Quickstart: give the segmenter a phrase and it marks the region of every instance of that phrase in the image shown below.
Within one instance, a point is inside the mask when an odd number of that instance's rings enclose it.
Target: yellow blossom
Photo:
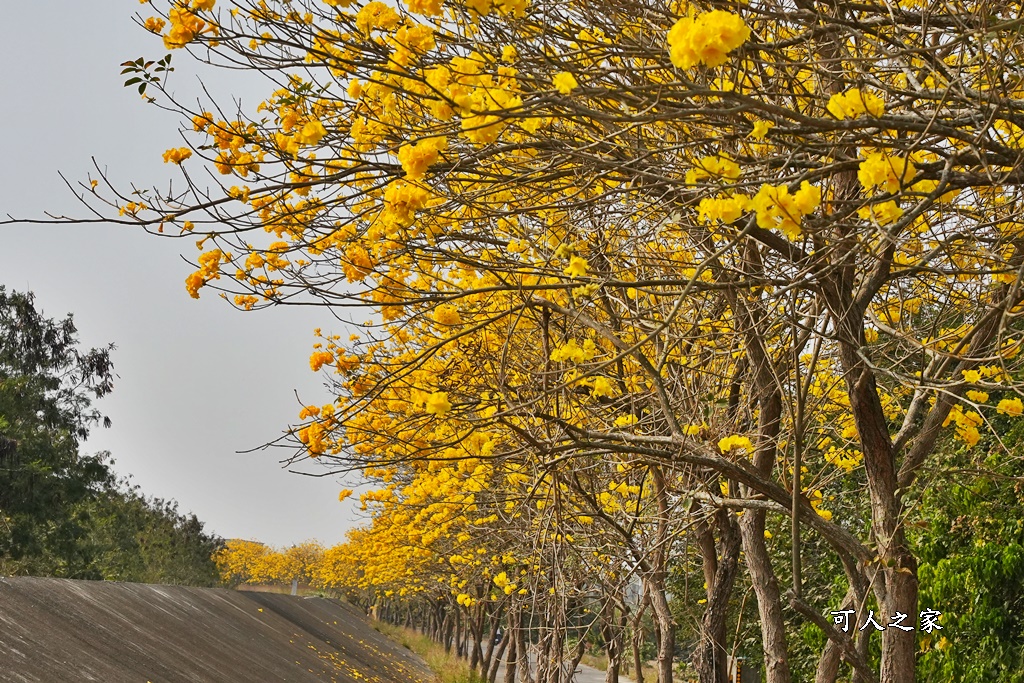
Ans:
[[[752,441],[747,437],[735,435],[723,437],[718,443],[719,450],[723,453],[728,453],[735,449],[743,449],[750,455],[753,451]]]
[[[567,95],[579,85],[573,74],[566,72],[561,72],[554,77],[552,82],[558,92],[564,95]]]
[[[749,136],[754,139],[759,141],[765,138],[769,130],[775,126],[774,122],[762,120],[757,120],[754,124],[753,129]]]
[[[840,120],[856,118],[865,114],[876,117],[884,115],[884,102],[880,97],[869,92],[863,92],[857,88],[853,88],[841,93],[831,96],[827,106],[828,111]]]
[[[588,264],[586,260],[578,256],[572,256],[567,267],[564,269],[564,273],[573,278],[581,277],[587,274],[587,270]]]
[[[881,152],[868,152],[858,168],[858,179],[863,187],[868,190],[879,187],[890,193],[896,193],[903,187],[909,184],[916,174],[916,169],[913,163],[905,157],[896,155],[890,156]]]
[[[447,392],[434,392],[424,401],[424,411],[428,414],[433,414],[441,417],[451,410],[452,406],[448,400]]]
[[[1010,399],[1004,399],[1000,400],[997,406],[997,412],[1010,416],[1016,417],[1024,414],[1024,405],[1019,397],[1015,397]]]
[[[440,304],[435,310],[433,316],[435,321],[442,325],[451,326],[460,325],[462,322],[458,309],[454,306],[450,304]]]
[[[667,39],[672,63],[678,68],[689,69],[701,63],[711,67],[719,66],[727,60],[727,54],[740,46],[749,38],[750,30],[739,15],[721,10],[715,10],[693,17],[685,17],[677,21],[669,32]]]
[[[186,147],[167,149],[163,155],[163,159],[164,163],[169,163],[180,164],[186,159],[190,158],[192,155],[192,150]]]
[[[295,135],[295,139],[301,144],[308,145],[316,145],[327,133],[326,129],[320,121],[310,121],[304,125],[302,129]]]

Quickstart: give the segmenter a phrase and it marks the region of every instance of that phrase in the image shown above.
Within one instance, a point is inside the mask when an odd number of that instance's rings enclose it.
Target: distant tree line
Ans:
[[[138,487],[114,475],[110,453],[82,454],[80,446],[94,426],[111,424],[92,404],[113,389],[112,345],[87,351],[80,348],[71,314],[61,320],[47,319],[36,307],[33,294],[9,291],[0,285],[0,575],[42,575],[74,578],[216,586],[220,579],[211,555],[219,549],[222,540],[204,531],[202,522],[193,514],[181,514],[175,502],[143,496]]]

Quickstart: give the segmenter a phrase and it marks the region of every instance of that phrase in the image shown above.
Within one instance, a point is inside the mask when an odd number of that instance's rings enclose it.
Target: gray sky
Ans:
[[[98,405],[114,421],[111,430],[95,429],[86,450],[111,450],[119,473],[130,474],[145,493],[179,500],[182,510],[195,512],[217,534],[287,545],[312,537],[329,544],[339,542],[358,518],[354,502],[338,503],[337,494],[346,485],[335,477],[312,478],[286,472],[273,451],[236,454],[271,440],[298,417],[296,393],[307,403],[325,403],[330,397],[308,365],[315,327],[345,333],[333,320],[311,309],[285,308],[240,314],[206,289],[198,302],[188,297],[183,280],[193,270],[180,256],[196,257],[194,240],[160,239],[130,228],[107,225],[67,226],[0,226],[0,285],[37,294],[37,303],[50,318],[73,313],[85,346],[115,343],[116,390]],[[0,214],[39,218],[46,211],[82,216],[84,211],[58,177],[58,170],[71,180],[84,182],[94,156],[118,187],[163,185],[176,178],[176,167],[161,163],[163,150],[181,145],[177,117],[143,104],[135,90],[122,88],[119,63],[136,57],[159,58],[166,54],[160,41],[132,23],[132,14],[147,7],[128,0],[37,0],[8,6],[0,26],[0,78],[3,163],[0,167]],[[212,93],[239,96],[249,112],[269,90],[228,74],[203,75]],[[198,92],[195,67],[184,51],[176,51],[174,83],[179,93]]]

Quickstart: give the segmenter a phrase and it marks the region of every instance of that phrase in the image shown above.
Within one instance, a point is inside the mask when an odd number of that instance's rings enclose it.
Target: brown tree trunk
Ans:
[[[605,649],[607,665],[605,673],[605,683],[618,683],[619,678],[622,648],[622,631],[615,613],[615,608],[610,599],[605,601],[604,607],[602,611],[601,629],[602,637],[605,642]]]
[[[529,649],[527,644],[526,629],[523,624],[522,612],[517,610],[517,623],[516,636],[517,640],[516,644],[519,673],[519,680],[523,683],[533,683],[534,680],[529,659]]]
[[[658,510],[658,514],[654,547],[651,557],[651,573],[647,580],[647,589],[657,625],[658,647],[657,657],[658,683],[672,683],[672,675],[675,645],[675,625],[668,603],[666,591],[667,567],[670,552],[668,487],[663,473],[659,466],[651,466],[650,470],[654,481],[654,494]]]
[[[747,510],[740,519],[739,524],[745,556],[745,561],[757,599],[759,613],[767,683],[790,683],[791,679],[788,657],[784,618],[782,614],[780,590],[765,542],[765,511]]]
[[[443,620],[441,629],[442,635],[442,643],[445,649],[446,653],[451,653],[452,647],[453,615],[449,612],[446,612]]]
[[[639,618],[634,623],[632,638],[633,662],[634,669],[633,676],[635,683],[644,683],[642,654],[644,638],[643,628]]]
[[[918,590],[917,563],[907,543],[900,515],[902,507],[896,492],[898,487],[894,453],[888,427],[871,369],[864,363],[853,344],[843,344],[840,350],[851,408],[859,436],[870,497],[872,521],[872,535],[877,545],[882,581],[875,580],[873,587],[881,615],[892,615],[898,612],[916,616]],[[915,632],[888,628],[881,633],[882,649],[880,676],[881,683],[913,683],[915,678]],[[863,320],[847,322],[844,332],[856,340],[863,341]]]
[[[790,683],[791,679],[780,591],[777,579],[765,542],[765,510],[746,510],[739,523],[747,567],[757,599],[762,635],[762,644],[767,683]],[[753,303],[730,295],[730,305],[745,329],[746,353],[758,407],[757,438],[753,460],[754,469],[765,479],[771,478],[778,455],[778,439],[781,426],[782,400],[780,385],[772,360],[762,344],[767,335],[764,329],[764,312]],[[765,275],[760,254],[752,241],[745,251],[744,266],[756,277]]]
[[[510,641],[507,653],[503,683],[515,683],[516,679],[518,664],[519,653],[518,640],[518,623],[510,623],[507,637]]]
[[[488,678],[491,665],[494,660],[495,648],[495,642],[497,638],[497,634],[500,627],[502,607],[500,602],[487,604],[493,604],[493,611],[487,614],[490,621],[490,627],[488,630],[488,635],[482,657],[482,674],[484,678]],[[496,657],[500,659],[500,653]],[[483,631],[481,623],[481,632]],[[503,642],[507,639],[503,638]]]
[[[740,544],[739,529],[733,513],[725,509],[720,509],[715,513],[716,523],[720,536],[717,568],[712,588],[709,592],[707,606],[702,623],[701,640],[693,656],[693,661],[700,683],[728,683],[727,657],[728,653],[725,647],[728,605],[737,573]]]
[[[493,657],[487,670],[485,680],[489,683],[496,683],[497,672],[500,667],[502,657],[507,649],[514,649],[514,643],[512,648],[509,648],[510,639],[507,632],[505,636],[494,651]],[[507,664],[506,671],[509,668]]]

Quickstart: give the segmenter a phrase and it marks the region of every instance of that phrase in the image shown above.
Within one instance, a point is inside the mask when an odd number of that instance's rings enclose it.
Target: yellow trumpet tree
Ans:
[[[768,681],[791,681],[789,608],[827,635],[815,679],[834,682],[845,660],[857,681],[913,681],[917,634],[889,627],[873,660],[867,632],[839,631],[803,591],[800,534],[813,533],[829,545],[846,571],[846,605],[858,614],[917,615],[917,564],[905,532],[943,434],[973,446],[992,414],[1020,415],[1022,133],[1024,97],[1019,3],[988,0],[712,3],[672,1],[410,0],[392,5],[358,0],[198,0],[151,4],[153,15],[139,20],[171,50],[269,75],[268,98],[248,114],[215,100],[193,110],[162,86],[170,60],[126,65],[133,84],[188,118],[193,144],[166,153],[188,182],[185,192],[108,195],[88,185],[85,201],[108,201],[125,223],[195,235],[200,253],[185,285],[192,296],[220,289],[241,309],[295,303],[369,309],[373,324],[355,339],[324,336],[310,366],[334,373],[337,402],[306,410],[293,434],[300,452],[406,486],[424,469],[456,467],[466,516],[484,493],[463,490],[476,477],[492,482],[500,463],[534,462],[533,481],[559,496],[578,463],[625,460],[649,472],[666,563],[671,517],[691,518],[699,528],[709,594],[696,666],[702,681],[723,681],[726,654],[719,639],[737,571],[746,571],[756,592]],[[768,514],[791,519],[790,591],[784,597],[764,532]],[[849,518],[823,503],[825,491],[858,490]],[[585,486],[576,493],[581,506],[609,490]],[[207,184],[192,170],[205,164],[221,181]],[[671,652],[661,652],[661,680],[670,680]]]

